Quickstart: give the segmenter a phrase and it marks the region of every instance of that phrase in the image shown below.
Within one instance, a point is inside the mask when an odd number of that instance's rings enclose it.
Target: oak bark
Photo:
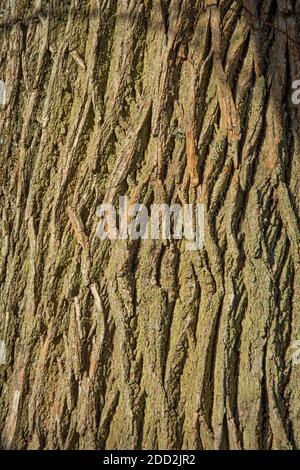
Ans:
[[[300,448],[300,408],[299,367],[292,362],[293,343],[300,339],[299,201],[299,108],[291,103],[292,81],[300,79],[299,0],[240,0],[135,0],[1,1],[0,76],[7,86],[6,104],[0,108],[0,339],[6,346],[6,361],[0,368],[0,439],[2,448],[31,449],[291,449]],[[198,251],[186,251],[184,241],[102,241],[96,238],[96,208],[101,202],[116,204],[120,195],[149,207],[154,203],[205,203],[205,247]]]

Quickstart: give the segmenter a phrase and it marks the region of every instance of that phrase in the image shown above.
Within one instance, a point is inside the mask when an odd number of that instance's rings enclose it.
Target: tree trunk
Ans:
[[[299,137],[300,107],[292,104],[292,81],[300,79],[299,0],[206,0],[59,0],[14,1],[2,0],[0,78],[6,86],[6,99],[0,110],[1,223],[0,228],[0,335],[3,363],[0,367],[0,432],[2,448],[31,449],[283,449],[300,448],[300,409],[299,368],[293,349],[300,337]],[[204,248],[194,251],[185,250],[185,240],[101,240],[96,237],[98,204],[117,204],[120,194],[149,208],[152,203],[205,204]]]

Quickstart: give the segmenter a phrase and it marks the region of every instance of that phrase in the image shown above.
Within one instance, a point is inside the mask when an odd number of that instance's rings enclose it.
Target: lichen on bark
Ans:
[[[300,339],[299,226],[299,136],[300,108],[291,103],[292,82],[300,77],[299,36],[299,1],[157,0],[45,0],[12,2],[2,0],[0,26],[0,78],[6,85],[6,103],[0,107],[0,340],[5,342],[5,364],[0,364],[0,447],[22,449],[297,449],[300,445],[300,393],[298,385],[299,366],[292,363],[293,343]],[[187,252],[182,241],[100,241],[96,236],[96,207],[101,203],[115,203],[121,194],[148,207],[154,203],[205,203],[205,248]]]

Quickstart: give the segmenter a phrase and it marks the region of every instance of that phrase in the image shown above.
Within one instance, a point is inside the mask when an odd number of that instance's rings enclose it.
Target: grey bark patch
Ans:
[[[6,102],[7,90],[6,85],[4,81],[0,80],[0,105],[3,106],[7,103]]]
[[[0,365],[5,365],[6,363],[6,348],[5,343],[4,341],[0,341]]]

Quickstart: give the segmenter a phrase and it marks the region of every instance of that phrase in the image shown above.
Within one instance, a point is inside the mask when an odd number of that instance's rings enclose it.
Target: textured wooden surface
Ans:
[[[244,1],[139,0],[1,1],[0,77],[7,85],[7,105],[0,110],[0,339],[6,346],[6,365],[0,365],[0,432],[2,448],[33,449],[284,449],[300,447],[300,366],[292,363],[293,343],[300,339],[299,200],[299,138],[300,108],[291,104],[291,82],[300,78],[299,1]],[[103,202],[115,203],[121,194],[138,203],[204,202],[206,210],[204,250],[188,252],[182,241],[102,242],[96,238],[96,207]]]

